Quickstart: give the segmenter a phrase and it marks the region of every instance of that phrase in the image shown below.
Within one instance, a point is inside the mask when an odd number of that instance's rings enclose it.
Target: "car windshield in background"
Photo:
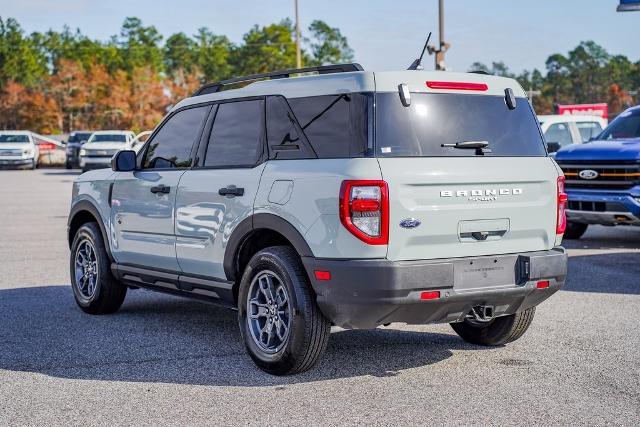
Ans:
[[[70,136],[68,142],[71,143],[86,141],[90,138],[91,134],[92,133],[75,133]]]
[[[487,148],[492,151],[485,156],[546,156],[546,152],[536,119],[527,99],[517,97],[516,108],[510,111],[503,96],[420,93],[411,93],[411,107],[403,107],[398,93],[381,93],[376,95],[376,147],[377,157],[432,157],[475,156],[480,150],[445,147],[441,145],[468,142],[488,143]]]
[[[29,139],[28,135],[3,134],[0,134],[0,143],[28,143]]]
[[[126,135],[122,134],[96,134],[98,135],[93,135],[89,142],[122,142],[122,143],[126,142]]]
[[[640,109],[628,111],[622,113],[614,120],[610,124],[597,138],[601,140],[627,139],[640,138]]]

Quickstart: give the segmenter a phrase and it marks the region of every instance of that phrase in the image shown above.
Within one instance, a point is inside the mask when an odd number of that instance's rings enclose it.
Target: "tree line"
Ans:
[[[74,31],[67,27],[60,31],[26,33],[15,19],[0,17],[0,129],[28,129],[43,133],[58,133],[78,129],[96,129],[115,128],[141,130],[153,128],[171,105],[194,92],[201,84],[237,76],[295,67],[296,60],[293,23],[288,19],[266,26],[252,26],[238,44],[207,28],[201,28],[194,34],[176,33],[164,39],[154,26],[145,26],[139,18],[131,17],[125,19],[119,32],[106,41],[90,39],[78,29]],[[554,104],[608,102],[612,116],[637,102],[640,85],[640,61],[633,62],[623,55],[612,55],[591,40],[581,43],[566,55],[554,54],[547,59],[545,72],[536,69],[515,74],[502,62],[494,62],[489,66],[476,61],[469,70],[516,78],[526,91],[531,91],[531,99],[537,114],[553,113]],[[353,51],[339,30],[317,19],[306,29],[303,39],[302,61],[305,66],[353,61]]]
[[[623,55],[612,55],[592,40],[581,43],[566,55],[552,54],[546,61],[546,74],[537,69],[524,71],[518,74],[512,73],[503,62],[494,62],[489,66],[479,62],[473,63],[469,71],[482,71],[496,75],[516,78],[524,89],[532,92],[530,97],[537,114],[552,114],[556,104],[566,104],[604,102],[608,103],[610,117],[618,114],[626,108],[637,104],[639,99],[640,81],[640,60],[633,62]]]
[[[288,19],[269,25],[251,27],[239,43],[234,43],[226,36],[216,34],[207,28],[200,28],[193,36],[181,32],[172,35],[165,40],[154,26],[145,26],[139,18],[127,17],[118,33],[105,42],[91,39],[77,30],[73,31],[66,26],[63,31],[35,32],[27,35],[16,20],[11,18],[4,20],[0,17],[0,129],[28,129],[44,133],[58,133],[78,129],[98,129],[111,128],[140,130],[153,128],[171,105],[194,92],[201,84],[237,76],[295,67],[296,59],[293,23]],[[320,20],[312,22],[303,38],[302,62],[306,66],[353,61],[353,51],[339,30]]]

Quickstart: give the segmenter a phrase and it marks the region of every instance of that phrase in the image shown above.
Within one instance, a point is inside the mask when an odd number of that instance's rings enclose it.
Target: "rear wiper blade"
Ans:
[[[441,144],[442,147],[450,147],[464,149],[479,149],[487,147],[490,143],[487,141],[461,141],[461,142]]]

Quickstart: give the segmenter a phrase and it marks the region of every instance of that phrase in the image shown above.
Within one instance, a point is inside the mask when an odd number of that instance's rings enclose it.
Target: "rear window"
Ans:
[[[421,93],[411,93],[411,107],[403,106],[397,93],[378,93],[376,97],[376,155],[382,157],[431,157],[476,156],[477,150],[443,147],[442,144],[452,144],[471,141],[486,141],[491,152],[484,155],[488,156],[546,156],[546,152],[536,119],[527,99],[517,97],[516,108],[510,111],[503,96]]]

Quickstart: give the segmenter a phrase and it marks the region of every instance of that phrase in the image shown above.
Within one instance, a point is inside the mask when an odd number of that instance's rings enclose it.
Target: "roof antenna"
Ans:
[[[422,65],[422,59],[427,48],[428,43],[432,34],[430,31],[422,51],[420,57],[413,61],[413,63],[409,66],[408,70],[422,70],[424,69]]]

